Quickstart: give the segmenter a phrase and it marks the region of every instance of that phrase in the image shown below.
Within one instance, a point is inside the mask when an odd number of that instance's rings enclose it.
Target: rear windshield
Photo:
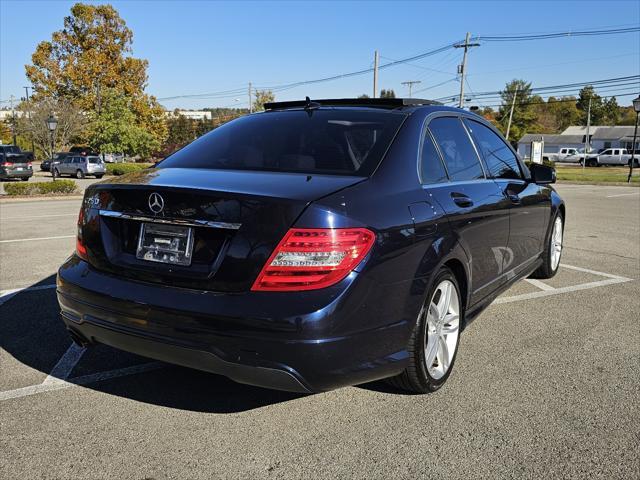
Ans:
[[[168,157],[157,166],[161,168],[195,168],[295,172],[320,174],[358,175],[367,176],[375,170],[406,116],[398,112],[363,110],[329,109],[308,110],[297,110],[270,112],[242,117],[212,131]]]
[[[0,153],[13,153],[17,154],[21,153],[19,148],[16,146],[4,146],[0,151]]]
[[[86,157],[88,158],[88,162],[92,164],[97,164],[101,162],[101,159],[98,157],[92,156],[90,157]]]

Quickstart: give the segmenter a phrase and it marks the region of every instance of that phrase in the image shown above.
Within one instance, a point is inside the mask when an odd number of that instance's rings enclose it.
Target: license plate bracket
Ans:
[[[146,261],[183,266],[191,266],[192,254],[194,240],[193,235],[193,228],[184,226],[143,222],[141,223],[136,254],[136,258]]]

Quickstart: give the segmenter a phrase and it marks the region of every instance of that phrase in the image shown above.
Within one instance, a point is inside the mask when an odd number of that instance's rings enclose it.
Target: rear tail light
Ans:
[[[32,162],[28,162],[27,164],[28,168],[32,168]]]
[[[343,279],[357,266],[370,250],[375,240],[375,234],[368,229],[360,228],[330,229],[295,229],[289,230],[266,263],[252,287],[252,291],[290,291],[313,290],[327,287],[336,283]]]
[[[88,259],[87,254],[87,250],[85,245],[83,241],[82,230],[82,226],[84,222],[84,205],[80,210],[77,225],[76,249],[76,253],[81,259],[86,260]]]
[[[4,167],[9,167],[13,165],[12,163],[8,162],[4,162],[0,165]]]

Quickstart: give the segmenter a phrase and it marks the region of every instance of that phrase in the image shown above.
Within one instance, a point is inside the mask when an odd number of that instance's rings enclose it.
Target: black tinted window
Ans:
[[[434,144],[430,134],[427,130],[424,140],[421,157],[421,175],[422,183],[439,183],[447,181],[448,178],[440,156]]]
[[[335,109],[320,109],[308,111],[298,110],[269,112],[242,117],[210,132],[167,158],[159,164],[158,168],[197,168],[247,170],[260,170],[325,174],[346,174],[369,175],[378,164],[405,118],[404,114],[385,111]]]
[[[469,137],[458,117],[441,117],[433,120],[429,123],[429,127],[433,134],[438,144],[443,155],[449,176],[452,181],[461,181],[479,179],[484,178],[484,174],[478,158]]]
[[[465,119],[476,145],[486,164],[490,175],[495,178],[514,179],[520,179],[521,175],[520,170],[516,156],[507,145],[497,134],[487,127],[478,122]]]

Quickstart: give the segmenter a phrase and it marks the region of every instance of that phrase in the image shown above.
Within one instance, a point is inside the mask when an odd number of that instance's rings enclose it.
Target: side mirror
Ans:
[[[556,173],[555,168],[546,165],[538,164],[533,164],[530,168],[532,179],[536,184],[552,184],[556,182]]]

